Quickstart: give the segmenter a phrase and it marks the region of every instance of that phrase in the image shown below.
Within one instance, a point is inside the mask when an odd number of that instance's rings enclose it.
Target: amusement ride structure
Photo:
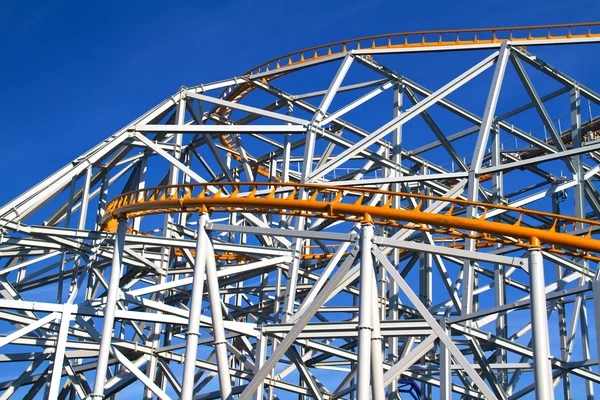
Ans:
[[[288,54],[263,64],[239,77],[183,89],[0,208],[0,368],[0,398],[99,399],[135,398],[158,399],[439,399],[593,398],[599,382],[600,310],[600,200],[598,182],[600,175],[600,94],[552,65],[566,49],[600,42],[600,23],[394,34],[343,41]],[[468,63],[452,77],[440,62],[435,88],[403,75],[403,59],[434,56]],[[536,57],[536,50],[551,51],[549,60]],[[594,62],[589,51],[578,63]]]

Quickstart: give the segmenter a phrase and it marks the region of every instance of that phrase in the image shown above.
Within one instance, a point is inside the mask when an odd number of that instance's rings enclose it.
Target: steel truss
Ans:
[[[599,42],[599,24],[462,31],[422,32],[371,37],[340,42],[292,53],[268,62],[239,77],[181,90],[0,209],[0,347],[5,374],[0,386],[0,399],[16,398],[273,399],[296,398],[343,399],[454,398],[514,399],[534,395],[538,399],[594,397],[595,383],[600,383],[597,354],[600,343],[599,227],[600,123],[593,117],[600,104],[600,94],[530,53],[530,47]],[[383,55],[426,52],[449,52],[456,57],[477,50],[481,60],[434,91],[401,74]],[[478,86],[486,79],[481,115],[449,100],[461,87]],[[502,106],[501,91],[509,84],[523,87],[524,103]],[[332,76],[325,88],[315,88],[316,76]],[[542,78],[560,88],[549,91],[537,81]],[[553,100],[564,99],[561,111]]]

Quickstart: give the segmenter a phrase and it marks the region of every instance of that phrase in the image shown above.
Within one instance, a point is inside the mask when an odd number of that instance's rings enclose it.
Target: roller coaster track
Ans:
[[[460,30],[441,30],[408,32],[370,36],[335,42],[308,48],[283,55],[270,60],[248,71],[244,76],[248,77],[259,76],[268,82],[292,71],[294,67],[333,60],[350,52],[361,51],[367,55],[371,52],[410,51],[455,50],[474,49],[498,46],[507,39],[514,45],[527,46],[553,43],[583,41],[600,37],[600,32],[596,32],[600,27],[600,23],[588,23],[584,24],[567,24]],[[220,98],[237,103],[254,90],[255,86],[246,81],[244,83],[226,88]],[[229,150],[233,158],[241,163],[242,157],[233,137],[229,133],[219,136],[220,143]],[[225,107],[218,107],[216,113],[221,115],[222,121],[230,120],[232,109]],[[257,169],[257,173],[267,178],[271,176],[269,169],[259,165]]]
[[[164,186],[143,189],[122,194],[109,202],[101,223],[104,230],[115,231],[117,219],[127,219],[157,214],[193,212],[245,212],[299,216],[355,222],[371,221],[376,225],[427,232],[451,238],[476,239],[481,247],[495,243],[499,243],[526,248],[539,241],[543,251],[598,261],[600,257],[589,252],[600,252],[600,242],[591,238],[592,232],[600,227],[600,222],[538,211],[486,203],[408,193],[359,188],[305,184],[281,183],[261,183],[228,182]],[[442,215],[421,210],[424,201],[436,201],[447,203],[446,211]],[[486,214],[491,213],[507,213],[516,218],[517,223],[507,224],[485,220]],[[544,217],[554,221],[548,230],[522,225],[532,217]],[[480,214],[476,219],[457,216],[455,210],[469,206],[476,207]],[[390,207],[395,198],[405,202],[410,198],[418,202],[417,207],[396,209]],[[386,203],[382,206],[364,205],[363,201],[380,196]],[[574,234],[577,226],[586,228],[587,232],[578,232],[582,237]],[[300,195],[301,191],[308,192],[308,199],[303,201]],[[209,187],[216,189],[214,195],[209,191]],[[249,187],[250,191],[242,192],[243,187]]]

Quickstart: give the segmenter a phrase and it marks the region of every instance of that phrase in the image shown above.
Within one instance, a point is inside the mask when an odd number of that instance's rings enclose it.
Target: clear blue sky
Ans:
[[[189,86],[239,75],[263,61],[287,52],[340,39],[373,34],[417,30],[466,28],[559,23],[587,22],[600,14],[600,2],[593,0],[545,0],[517,1],[513,0],[423,1],[410,2],[377,0],[369,1],[344,0],[330,1],[201,1],[160,2],[156,1],[95,2],[57,1],[52,2],[4,0],[0,12],[0,42],[2,50],[0,65],[0,137],[0,166],[3,170],[3,188],[0,192],[1,205],[74,158],[177,90],[180,85]]]

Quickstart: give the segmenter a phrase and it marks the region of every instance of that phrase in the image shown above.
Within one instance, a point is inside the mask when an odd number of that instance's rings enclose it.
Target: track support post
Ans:
[[[202,299],[204,288],[204,277],[206,269],[206,234],[203,234],[206,223],[208,220],[208,214],[203,212],[200,216],[198,227],[196,246],[196,250],[190,306],[188,328],[186,335],[186,346],[181,397],[181,400],[191,400],[193,396],[197,351],[199,336],[200,316],[202,308]]]
[[[118,220],[118,226],[115,238],[114,252],[113,257],[105,310],[104,313],[104,319],[96,372],[93,392],[91,396],[91,400],[104,398],[104,391],[108,366],[108,362],[114,325],[115,315],[119,291],[119,284],[121,273],[127,220],[122,218]]]
[[[539,239],[532,237],[529,252],[529,269],[531,308],[534,360],[534,374],[536,389],[536,399],[543,400],[549,400],[554,399],[552,372],[550,360],[550,353],[545,288],[544,268]]]
[[[374,276],[373,261],[371,253],[372,241],[374,231],[374,227],[369,215],[364,221],[361,226],[360,249],[360,286],[361,290],[360,294],[359,311],[358,336],[358,355],[357,378],[357,399],[366,399],[370,398],[371,390],[370,390],[372,354],[372,347],[371,342],[373,329],[372,324],[373,296],[372,289],[374,285]]]
[[[217,360],[218,373],[221,396],[222,400],[228,400],[232,399],[232,394],[231,381],[227,351],[227,343],[224,331],[222,304],[220,294],[216,266],[216,261],[214,255],[214,250],[210,239],[207,235],[206,231],[202,230],[198,232],[205,236],[206,250],[206,279],[207,279],[214,339],[214,343]]]

